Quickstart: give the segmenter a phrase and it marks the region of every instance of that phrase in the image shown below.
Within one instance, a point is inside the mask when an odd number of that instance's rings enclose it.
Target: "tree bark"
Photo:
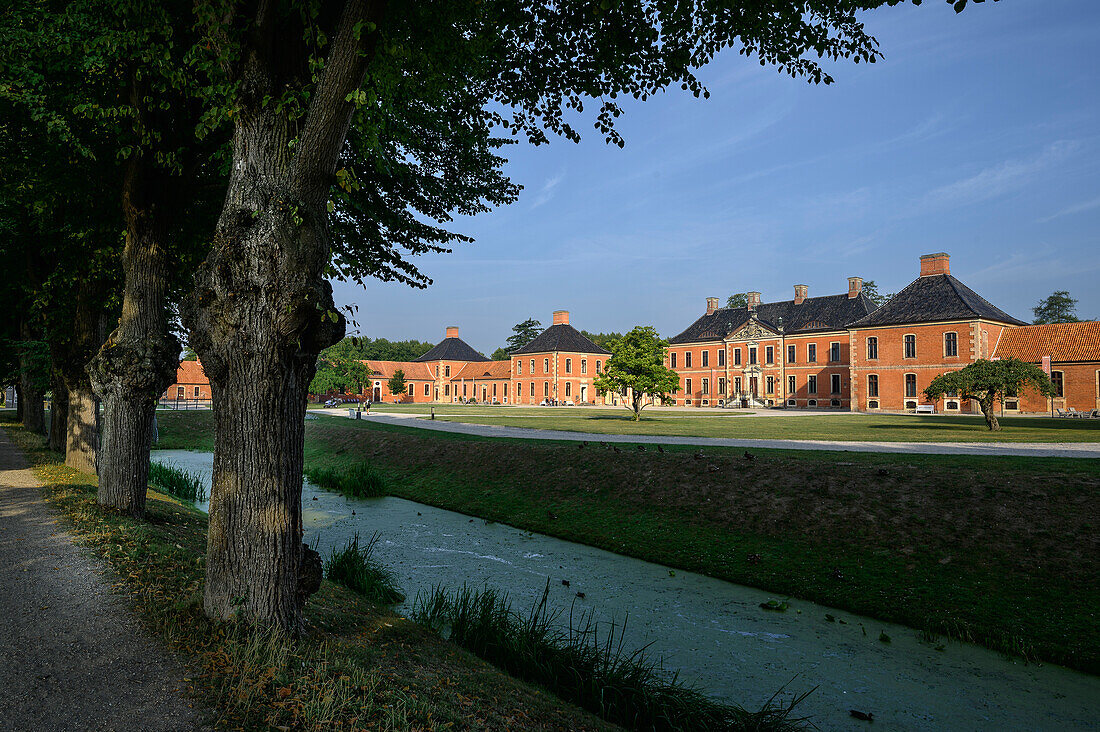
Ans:
[[[1001,427],[995,413],[995,403],[993,397],[978,399],[979,405],[983,413],[989,431],[1000,431]]]
[[[21,399],[20,403],[23,407],[21,417],[22,424],[28,431],[44,436],[46,432],[45,423],[44,392],[35,381],[34,377],[24,367],[21,371],[20,379],[21,385]]]
[[[15,384],[16,400],[16,420],[21,423],[23,419],[24,400],[21,380],[20,380]]]
[[[159,396],[174,380],[179,360],[180,343],[169,331],[167,307],[168,267],[165,245],[171,206],[170,177],[167,172],[152,169],[142,156],[129,162],[123,189],[123,208],[127,226],[123,256],[124,284],[122,310],[118,325],[86,368],[92,385],[103,404],[102,438],[98,464],[100,477],[97,498],[100,505],[140,517],[144,512],[155,407]]]
[[[82,472],[95,473],[99,426],[97,403],[93,392],[87,383],[70,384],[68,388],[68,401],[65,450],[65,465]]]
[[[60,374],[55,369],[52,374],[52,385],[51,412],[48,439],[48,446],[50,450],[61,453],[65,453],[66,445],[66,435],[68,415],[68,390]]]
[[[20,337],[23,342],[20,353],[20,381],[25,402],[20,420],[28,431],[44,436],[46,432],[44,402],[45,392],[35,372],[40,366],[34,363],[30,351],[29,344],[39,339],[41,334],[35,332],[30,323],[23,318],[20,323]]]
[[[278,27],[288,17],[272,12],[259,13],[240,66],[241,103],[235,121],[230,182],[210,254],[196,273],[195,289],[180,309],[211,384],[215,415],[215,454],[211,495],[204,607],[210,617],[273,624],[293,634],[303,630],[302,608],[307,597],[319,587],[319,557],[302,544],[301,499],[305,404],[319,351],[343,337],[346,321],[334,307],[331,285],[323,278],[330,256],[326,201],[354,107],[346,99],[361,83],[376,33],[361,29],[371,9],[365,0],[347,0],[329,47],[325,68],[311,96],[309,113],[295,124],[266,99],[282,95],[287,85],[275,38],[302,36],[295,28]]]

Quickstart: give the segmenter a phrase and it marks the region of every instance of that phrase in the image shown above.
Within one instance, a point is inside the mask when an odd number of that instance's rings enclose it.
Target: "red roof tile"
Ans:
[[[1024,326],[1004,330],[993,357],[1003,359],[1014,357],[1027,362],[1040,362],[1044,356],[1049,356],[1052,362],[1083,362],[1100,361],[1100,321],[1086,321],[1082,322]]]
[[[200,362],[196,361],[189,361],[185,360],[180,363],[177,369],[176,384],[201,385],[209,384],[209,379],[205,374]]]
[[[495,361],[472,363],[467,364],[451,379],[506,379],[510,378],[511,372],[511,360],[507,361]]]
[[[373,376],[388,379],[398,370],[402,370],[406,379],[415,380],[432,380],[434,376],[426,363],[381,361],[368,360],[364,362],[374,372]]]

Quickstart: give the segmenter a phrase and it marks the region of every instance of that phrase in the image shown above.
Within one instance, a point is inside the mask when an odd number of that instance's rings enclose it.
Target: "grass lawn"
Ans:
[[[1048,458],[920,455],[770,450],[714,449],[639,446],[485,438],[434,432],[325,416],[306,424],[306,465],[341,470],[366,462],[385,477],[391,494],[799,598],[940,634],[969,639],[1004,651],[1100,673],[1100,548],[1100,461]],[[162,448],[211,449],[210,413],[172,413],[161,417]]]
[[[532,410],[466,407],[462,412],[436,412],[436,420],[526,428],[608,434],[683,436],[762,439],[906,442],[1100,442],[1100,420],[1067,419],[1032,417],[1007,417],[1001,420],[1002,431],[989,433],[981,416],[824,414],[802,416],[725,414],[695,415],[678,412],[644,412],[641,422],[633,422],[627,410],[600,410],[546,409],[529,414]]]
[[[327,581],[305,608],[312,632],[299,642],[207,620],[202,613],[202,585],[207,523],[205,515],[169,497],[149,491],[148,521],[138,521],[98,509],[95,499],[95,477],[67,469],[57,455],[41,448],[42,440],[13,424],[13,412],[0,412],[0,423],[33,463],[48,500],[62,513],[80,542],[105,558],[119,578],[146,630],[184,658],[191,670],[192,693],[214,713],[217,728],[244,729],[359,730],[491,729],[496,730],[618,729],[534,686],[516,680],[430,632]],[[209,427],[210,412],[180,412],[160,419],[176,428],[193,420]]]

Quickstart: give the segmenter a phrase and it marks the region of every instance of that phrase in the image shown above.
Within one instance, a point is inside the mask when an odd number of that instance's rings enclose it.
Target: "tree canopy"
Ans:
[[[747,293],[734,293],[727,298],[726,307],[729,308],[738,308],[747,307],[748,303]]]
[[[879,308],[888,301],[893,298],[895,293],[881,294],[877,284],[874,280],[867,280],[863,282],[862,289],[863,294],[873,303]]]
[[[396,397],[403,395],[407,387],[406,378],[403,369],[397,369],[387,382],[387,386],[390,394]]]
[[[1042,396],[1054,395],[1054,387],[1045,372],[1035,364],[1024,362],[1015,358],[999,360],[980,359],[959,370],[945,373],[936,377],[924,391],[924,395],[930,400],[935,401],[947,395],[956,396],[964,400],[970,399],[979,403],[988,427],[993,432],[1001,429],[994,411],[996,401],[1003,400],[1005,396],[1022,395],[1027,388],[1033,388]]]
[[[634,420],[640,420],[642,409],[646,406],[645,395],[664,395],[679,387],[680,380],[678,374],[664,365],[667,342],[661,339],[654,328],[647,326],[637,326],[624,336],[610,343],[609,348],[612,354],[605,363],[602,373],[595,378],[593,386],[602,391],[619,393],[632,411]]]
[[[1033,308],[1034,324],[1043,324],[1079,322],[1076,312],[1076,307],[1078,300],[1072,298],[1067,290],[1058,290],[1042,300]]]
[[[541,333],[542,329],[540,321],[533,318],[530,318],[512,327],[513,334],[506,339],[506,351],[510,353],[525,346]]]
[[[584,330],[581,330],[581,334],[593,342],[597,346],[610,350],[610,344],[617,340],[622,338],[623,334],[615,332],[611,332],[605,333],[601,332],[595,333]]]

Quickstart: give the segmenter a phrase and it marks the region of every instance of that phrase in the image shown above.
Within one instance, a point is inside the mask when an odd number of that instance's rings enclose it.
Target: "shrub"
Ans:
[[[451,593],[437,586],[424,596],[418,595],[414,604],[413,619],[515,676],[543,685],[559,696],[591,711],[608,721],[633,729],[662,730],[802,730],[805,720],[792,718],[790,712],[807,694],[786,705],[775,704],[775,696],[758,713],[713,700],[664,672],[662,663],[647,656],[647,647],[632,651],[623,650],[625,625],[613,624],[603,636],[588,612],[574,625],[571,611],[568,626],[560,627],[555,623],[561,613],[550,611],[547,605],[549,582],[540,600],[525,616],[512,611],[508,596],[489,589],[477,591],[465,586]]]
[[[340,493],[348,497],[359,498],[381,497],[387,495],[386,479],[367,463],[357,463],[345,472],[326,468],[308,469],[304,472],[309,481],[322,488]]]
[[[404,601],[405,596],[400,589],[392,572],[377,561],[372,555],[380,536],[376,532],[365,545],[361,546],[358,533],[341,549],[334,548],[324,563],[324,573],[329,580],[342,585],[371,601],[383,605],[391,605]]]
[[[198,476],[170,463],[151,462],[148,477],[148,482],[159,490],[182,500],[192,502],[203,502],[208,498],[203,480]]]

